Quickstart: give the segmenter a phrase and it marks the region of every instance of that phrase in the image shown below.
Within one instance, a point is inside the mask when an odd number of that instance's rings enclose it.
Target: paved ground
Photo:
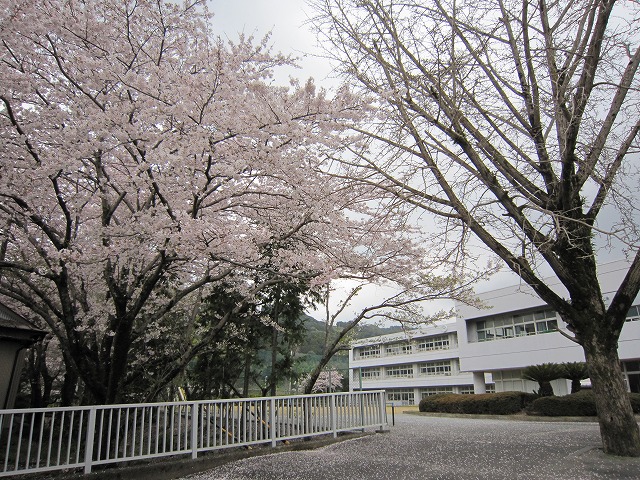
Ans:
[[[421,480],[486,479],[497,480],[530,479],[579,480],[600,479],[640,479],[640,459],[630,459],[605,456],[598,448],[600,442],[597,423],[558,423],[431,417],[412,415],[396,415],[396,426],[390,428],[390,432],[341,442],[315,450],[277,453],[236,461],[208,471],[186,477],[182,480],[301,480],[350,479]]]

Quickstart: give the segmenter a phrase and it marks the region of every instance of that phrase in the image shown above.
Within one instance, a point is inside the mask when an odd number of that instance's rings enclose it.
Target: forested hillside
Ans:
[[[297,373],[302,374],[311,370],[319,360],[322,354],[326,329],[326,324],[308,315],[303,315],[304,319],[304,330],[302,343],[298,347],[294,355],[295,363],[294,369]],[[403,330],[401,326],[395,325],[387,327],[383,327],[373,324],[360,324],[352,331],[351,340],[393,333]],[[329,364],[330,368],[334,368],[340,372],[346,379],[348,372],[348,349],[335,355]],[[344,327],[344,323],[338,322],[337,324],[329,328],[329,335],[334,334]]]

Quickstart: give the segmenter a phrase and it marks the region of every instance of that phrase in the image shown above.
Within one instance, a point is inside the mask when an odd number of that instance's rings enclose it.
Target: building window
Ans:
[[[492,376],[494,381],[494,391],[525,391],[525,384],[522,378],[522,371],[518,369],[519,370],[507,370],[492,372]],[[488,389],[486,393],[490,393]]]
[[[402,405],[414,405],[414,391],[411,389],[391,389],[387,391],[387,401]]]
[[[381,378],[381,372],[379,367],[371,367],[369,368],[354,369],[353,376],[355,382],[358,382],[361,377],[363,381],[374,380]]]
[[[557,330],[558,326],[556,314],[553,310],[548,309],[526,314],[521,314],[503,318],[498,318],[477,322],[476,325],[477,338],[478,342],[532,335],[551,332]]]
[[[636,305],[631,307],[627,315],[626,320],[627,321],[639,321],[640,319],[640,306]]]
[[[459,393],[462,394],[473,394],[475,393],[473,385],[461,385],[463,386],[459,386]]]
[[[424,398],[432,395],[449,393],[453,393],[453,387],[442,387],[436,386],[434,387],[428,387],[420,389],[420,394],[421,398]]]
[[[354,348],[354,357],[359,359],[362,358],[373,358],[380,357],[380,345],[371,345],[369,346],[358,347]]]
[[[418,351],[445,350],[450,348],[449,337],[446,335],[442,336],[439,336],[423,338],[418,340],[417,347]]]
[[[401,377],[410,378],[414,376],[413,365],[395,365],[386,367],[386,376],[389,377],[397,377],[395,378]]]
[[[412,346],[408,343],[404,342],[402,343],[395,343],[386,345],[385,349],[386,355],[392,356],[397,355],[403,355],[412,353]]]
[[[450,376],[452,373],[452,365],[450,360],[446,361],[439,361],[420,363],[418,366],[420,376],[421,375],[433,376],[438,375],[443,375]]]

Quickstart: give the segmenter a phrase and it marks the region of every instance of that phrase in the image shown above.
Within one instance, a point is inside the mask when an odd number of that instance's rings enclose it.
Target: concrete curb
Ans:
[[[479,414],[467,414],[445,413],[428,412],[404,411],[403,414],[411,415],[437,417],[480,419],[492,419],[510,421],[543,422],[568,422],[591,423],[598,423],[598,417],[586,417],[582,416],[570,417],[555,417],[541,416],[519,415],[501,415]]]
[[[409,415],[451,418],[487,419],[534,422],[561,422],[584,423],[598,423],[598,417],[584,416],[563,416],[559,417],[539,416],[522,414],[516,415],[501,415],[479,414],[462,414],[450,413],[428,412],[421,412],[414,410],[407,410],[400,413]],[[635,415],[636,420],[640,423],[640,415]]]

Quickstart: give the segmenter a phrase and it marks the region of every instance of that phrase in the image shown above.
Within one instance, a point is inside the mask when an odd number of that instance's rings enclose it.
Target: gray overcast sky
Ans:
[[[330,80],[324,81],[331,72],[327,61],[314,57],[312,53],[321,51],[315,46],[315,36],[305,23],[311,13],[311,9],[304,0],[209,0],[209,6],[215,15],[213,23],[217,33],[232,40],[237,39],[239,32],[248,35],[254,34],[257,39],[261,39],[267,32],[272,31],[271,43],[274,51],[301,57],[300,63],[301,69],[291,70],[278,76],[278,81],[285,80],[290,75],[304,81],[309,77],[313,77],[318,85],[327,86],[331,84]]]

